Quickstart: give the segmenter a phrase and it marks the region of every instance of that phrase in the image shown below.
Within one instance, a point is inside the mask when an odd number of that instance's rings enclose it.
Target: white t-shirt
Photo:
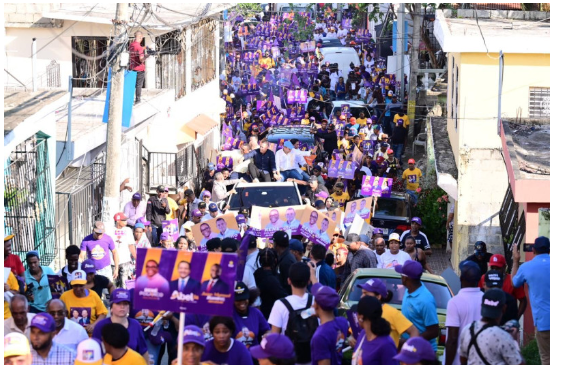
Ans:
[[[284,304],[280,300],[276,300],[271,311],[268,321],[270,325],[276,326],[282,329],[281,333],[284,334],[286,329],[289,317],[289,311]],[[305,295],[301,297],[296,295],[290,295],[285,298],[290,304],[294,310],[298,310],[304,308],[306,305],[310,294],[306,293]],[[314,303],[314,300],[311,301]]]
[[[402,265],[408,260],[412,260],[409,254],[401,250],[396,254],[392,254],[388,248],[381,256],[381,262],[379,262],[378,268],[385,268],[390,269],[394,268],[394,266],[398,265]]]
[[[112,231],[108,231],[110,236],[114,242],[118,253],[119,264],[131,262],[131,254],[128,245],[135,245],[135,242],[132,229],[128,227],[124,227],[121,229],[114,228]]]
[[[329,77],[331,81],[330,88],[331,90],[335,90],[335,88],[338,82],[340,76],[339,76],[337,72],[332,72],[334,73],[330,73]]]
[[[459,327],[459,339],[462,334],[463,329],[468,325],[474,321],[479,321],[481,318],[481,308],[483,293],[478,287],[475,288],[462,288],[457,295],[448,300],[445,327]],[[459,351],[458,349],[453,365],[460,365],[460,358]]]

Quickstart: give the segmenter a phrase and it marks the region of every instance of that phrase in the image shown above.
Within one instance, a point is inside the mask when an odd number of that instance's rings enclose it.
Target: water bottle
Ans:
[[[156,336],[161,328],[162,326],[163,321],[161,320],[160,320],[155,323],[151,332],[152,337],[153,336]]]
[[[316,313],[313,307],[311,307],[301,312],[301,317],[304,319],[306,319],[316,314]]]

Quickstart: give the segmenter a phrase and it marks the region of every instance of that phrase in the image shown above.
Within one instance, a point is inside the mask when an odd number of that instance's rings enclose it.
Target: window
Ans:
[[[529,116],[531,118],[550,118],[550,88],[540,87],[530,87]]]
[[[106,58],[103,54],[108,50],[108,38],[104,37],[72,37],[72,67],[73,87],[90,88],[105,88],[107,85],[108,72],[106,66]]]
[[[174,31],[156,37],[156,48],[158,52],[156,64],[156,89],[175,89],[176,100],[186,95],[186,62],[185,31]]]
[[[215,21],[209,21],[192,28],[191,60],[192,74],[192,78],[191,89],[194,90],[213,80],[216,76],[217,50],[219,46],[216,42],[215,35],[215,28],[217,25]]]

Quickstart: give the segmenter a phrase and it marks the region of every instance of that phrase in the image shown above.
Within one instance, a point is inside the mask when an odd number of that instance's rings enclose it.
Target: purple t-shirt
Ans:
[[[236,328],[236,333],[233,337],[236,341],[241,342],[248,348],[259,344],[259,338],[266,332],[270,330],[270,326],[261,312],[257,309],[253,307],[249,307],[249,311],[248,316],[244,317],[238,314],[236,309],[233,314],[233,318]]]
[[[398,365],[398,361],[394,360],[393,358],[397,353],[396,345],[390,336],[380,336],[371,341],[365,340],[365,332],[363,329],[358,338],[354,351],[354,355],[357,356],[358,362],[364,365]]]
[[[248,350],[241,342],[232,340],[233,342],[232,346],[227,352],[223,353],[217,350],[214,345],[213,340],[207,342],[202,356],[201,361],[211,361],[217,364],[237,365],[241,365],[252,364],[252,358]]]
[[[128,317],[129,324],[128,328],[129,338],[128,347],[133,350],[140,354],[145,354],[148,350],[142,327],[138,321],[134,319]],[[92,338],[101,341],[101,331],[103,327],[107,324],[112,323],[111,318],[105,318],[97,323],[94,328]]]
[[[346,319],[342,317],[336,317],[334,320],[323,324],[318,327],[313,336],[311,342],[311,350],[312,364],[314,365],[318,364],[321,360],[329,359],[331,365],[340,365],[342,362],[342,351],[345,339],[348,329],[348,323]]]
[[[93,235],[91,234],[85,237],[81,244],[80,251],[87,251],[87,258],[94,260],[96,270],[103,269],[111,264],[110,259],[110,252],[116,248],[114,243],[111,237],[104,233],[101,239],[98,240],[94,239]]]
[[[212,335],[209,328],[209,322],[211,318],[210,316],[199,314],[187,314],[185,317],[185,326],[191,325],[195,325],[202,329],[204,334],[204,338],[206,342],[213,339]]]

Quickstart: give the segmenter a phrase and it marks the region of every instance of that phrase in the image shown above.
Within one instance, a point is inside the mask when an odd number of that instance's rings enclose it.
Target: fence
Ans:
[[[216,77],[217,50],[219,46],[216,42],[215,33],[217,22],[212,20],[201,24],[192,28],[191,56],[192,78],[191,90],[194,90],[208,83]]]
[[[156,63],[156,89],[175,89],[176,100],[186,95],[186,59],[185,32],[175,31],[161,35],[156,38],[156,45],[158,52],[158,59]]]
[[[200,178],[198,171],[200,171],[198,163],[198,157],[193,143],[191,143],[176,153],[150,152],[143,144],[141,149],[142,153],[142,188],[144,192],[154,191],[157,186],[164,185],[173,188],[180,188],[190,181],[193,181],[195,186],[199,186]]]
[[[46,139],[34,136],[17,146],[8,158],[7,165],[4,175],[5,183],[4,197],[5,217],[5,235],[14,234],[12,247],[13,253],[19,255],[24,262],[26,252],[33,250],[39,250],[41,265],[49,265],[54,257],[55,224],[54,205],[52,193],[50,168],[47,141]]]

